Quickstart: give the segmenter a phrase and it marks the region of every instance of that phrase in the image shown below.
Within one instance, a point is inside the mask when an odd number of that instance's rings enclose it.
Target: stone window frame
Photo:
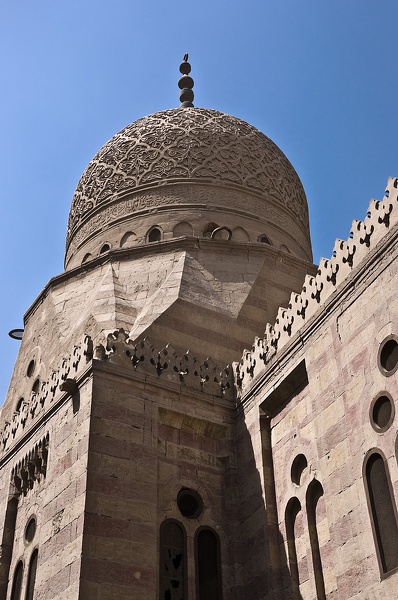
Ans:
[[[394,334],[391,334],[386,337],[383,340],[380,344],[377,357],[377,362],[379,370],[385,377],[389,377],[393,375],[397,371],[398,367],[398,361],[394,368],[388,371],[382,366],[381,361],[381,355],[383,351],[385,346],[389,341],[394,340],[398,345],[398,336]]]
[[[371,457],[376,454],[380,456],[383,462],[387,483],[387,489],[391,503],[396,526],[398,530],[398,513],[387,460],[383,452],[380,448],[374,447],[366,453],[363,463],[362,473],[364,485],[369,517],[371,525],[375,548],[380,574],[381,580],[383,580],[398,572],[398,565],[388,571],[384,569],[382,555],[380,549],[380,535],[375,522],[373,505],[369,489],[367,474],[367,466]]]
[[[12,583],[10,596],[10,600],[22,600],[23,581],[24,577],[25,565],[23,559],[19,558],[15,566],[12,579]],[[16,590],[17,572],[19,573],[20,569],[19,591]]]
[[[33,600],[34,596],[35,588],[37,573],[37,569],[39,557],[39,551],[37,545],[31,553],[28,566],[28,570],[26,582],[25,596],[25,600]],[[34,559],[37,560],[34,565]],[[34,566],[34,572],[33,569],[33,564]],[[33,583],[31,582],[33,578]]]
[[[369,419],[372,427],[376,433],[382,434],[386,432],[391,426],[394,420],[395,416],[395,404],[393,399],[391,395],[388,391],[385,390],[378,393],[373,399],[370,405],[369,412]],[[386,397],[390,400],[392,408],[390,418],[387,424],[383,427],[379,427],[374,420],[373,415],[373,411],[375,406],[377,402],[381,397]]]
[[[183,581],[183,600],[186,600],[188,596],[188,571],[187,548],[187,535],[186,530],[182,522],[173,518],[166,518],[161,523],[159,529],[159,600],[164,600],[162,581],[164,576],[164,566],[162,563],[163,552],[162,551],[162,537],[164,530],[169,524],[174,523],[181,529],[183,538],[183,553],[184,569],[182,583]]]
[[[194,548],[195,570],[195,582],[196,596],[197,600],[201,600],[200,589],[199,585],[200,577],[199,569],[200,571],[199,542],[199,537],[201,532],[208,531],[214,536],[216,543],[216,558],[217,562],[216,566],[217,578],[217,584],[216,595],[210,600],[223,600],[222,585],[221,553],[221,541],[217,532],[211,527],[207,525],[201,525],[196,529],[194,537]]]

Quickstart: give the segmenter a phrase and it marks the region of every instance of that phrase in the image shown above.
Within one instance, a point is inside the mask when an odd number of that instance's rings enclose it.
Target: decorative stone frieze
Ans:
[[[106,346],[100,345],[95,348],[94,355],[94,360],[106,361],[110,363],[131,368],[146,375],[154,376],[170,382],[178,384],[197,391],[202,391],[213,396],[222,397],[229,400],[233,400],[233,376],[232,369],[228,366],[221,370],[209,357],[201,363],[188,351],[180,357],[171,346],[167,345],[159,351],[154,349],[147,337],[135,345],[130,339],[124,329],[118,329],[107,336]]]
[[[321,258],[318,271],[316,276],[306,276],[302,290],[300,294],[292,293],[290,299],[288,308],[280,308],[274,325],[267,324],[263,338],[256,338],[251,349],[244,351],[240,362],[236,364],[235,373],[238,395],[242,395],[248,388],[255,377],[259,375],[269,361],[302,327],[315,313],[352,271],[356,267],[361,263],[370,251],[374,249],[385,235],[387,230],[395,225],[398,221],[398,178],[388,178],[387,187],[382,201],[371,199],[368,210],[367,215],[363,221],[353,220],[352,227],[347,241],[336,239],[332,259]]]
[[[53,371],[48,379],[42,382],[40,389],[37,393],[32,391],[29,401],[22,401],[18,410],[13,413],[11,422],[6,420],[1,435],[1,445],[3,450],[8,449],[11,445],[21,434],[25,430],[36,420],[39,415],[46,411],[59,392],[68,391],[67,388],[71,389],[70,380],[75,379],[77,375],[92,357],[92,341],[89,336],[85,336],[82,342],[75,346],[70,356],[63,359],[59,368]]]
[[[25,496],[33,487],[36,481],[37,482],[46,477],[49,436],[48,433],[44,438],[37,443],[34,447],[12,470],[11,475],[12,493],[17,497],[21,495]]]

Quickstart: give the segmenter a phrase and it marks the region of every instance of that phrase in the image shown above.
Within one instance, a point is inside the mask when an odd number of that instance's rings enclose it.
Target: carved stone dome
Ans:
[[[303,251],[303,258],[311,259],[307,202],[304,190],[297,173],[281,150],[267,137],[251,125],[237,118],[214,110],[199,108],[177,108],[160,112],[140,119],[124,128],[105,144],[89,164],[78,183],[71,205],[66,244],[66,266],[75,266],[77,253],[80,263],[88,241],[119,224],[118,233],[122,232],[120,224],[130,219],[148,214],[168,209],[173,210],[191,207],[205,210],[216,206],[245,212],[252,218],[261,219],[283,230],[286,221],[295,222],[300,234],[298,238]],[[101,239],[112,247],[111,234]],[[189,221],[189,216],[185,210],[184,221]],[[291,238],[297,237],[295,231],[291,231]],[[220,225],[227,225],[221,218]]]

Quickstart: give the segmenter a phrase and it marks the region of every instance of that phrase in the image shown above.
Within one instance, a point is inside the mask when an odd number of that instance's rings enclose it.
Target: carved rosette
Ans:
[[[69,218],[67,241],[67,248],[77,230],[95,214],[99,215],[117,200],[129,194],[156,186],[179,182],[216,183],[220,186],[243,188],[262,198],[284,206],[308,229],[308,214],[306,198],[301,182],[290,162],[276,145],[262,133],[247,123],[235,117],[209,109],[191,108],[166,110],[143,118],[129,125],[113,137],[99,152],[90,163],[80,179],[73,198]]]

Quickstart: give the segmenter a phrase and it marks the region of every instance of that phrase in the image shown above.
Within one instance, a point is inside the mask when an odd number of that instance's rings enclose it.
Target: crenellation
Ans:
[[[370,250],[374,248],[384,236],[387,230],[393,226],[398,220],[398,178],[389,177],[387,184],[386,192],[382,201],[371,200],[365,221],[354,220],[348,240],[336,239],[331,259],[321,258],[316,276],[306,275],[301,294],[291,294],[288,308],[279,308],[274,326],[267,324],[263,341],[256,339],[251,351],[245,350],[240,361],[235,368],[235,377],[239,396],[243,395],[249,388],[252,381],[259,375],[275,353],[280,350],[325,303],[338,286],[342,284],[350,274],[364,259]],[[257,352],[260,346],[264,348],[264,353]],[[272,347],[274,352],[267,351]]]

